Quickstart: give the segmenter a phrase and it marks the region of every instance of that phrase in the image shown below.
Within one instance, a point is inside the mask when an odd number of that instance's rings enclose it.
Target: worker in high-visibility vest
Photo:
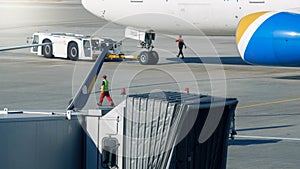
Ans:
[[[103,75],[102,78],[102,84],[100,90],[100,99],[98,105],[98,106],[102,106],[102,103],[105,96],[112,107],[113,105],[114,107],[114,104],[110,96],[109,91],[109,83],[107,79],[106,80],[107,76],[105,75]]]

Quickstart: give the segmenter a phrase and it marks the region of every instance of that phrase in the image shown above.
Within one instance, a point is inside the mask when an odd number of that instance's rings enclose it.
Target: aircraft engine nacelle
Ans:
[[[260,13],[255,13],[245,16],[240,22],[236,34],[236,43],[238,47],[239,52],[244,61],[253,64],[263,65],[278,66],[300,66],[300,14],[285,12],[258,12]]]

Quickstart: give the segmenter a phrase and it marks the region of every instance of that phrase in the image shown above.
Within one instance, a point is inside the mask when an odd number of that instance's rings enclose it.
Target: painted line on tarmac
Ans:
[[[291,138],[279,137],[275,137],[259,136],[253,136],[239,135],[235,135],[236,138],[253,138],[257,139],[270,140],[280,140],[295,141],[300,141],[300,138]]]
[[[268,102],[255,104],[243,106],[239,106],[236,108],[241,109],[254,107],[263,106],[275,104],[285,103],[295,101],[300,101],[300,98],[291,98],[293,99],[279,100],[281,101]]]

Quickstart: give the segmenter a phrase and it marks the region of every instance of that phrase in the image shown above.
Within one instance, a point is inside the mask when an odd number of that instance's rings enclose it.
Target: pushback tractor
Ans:
[[[125,55],[121,51],[122,43],[113,40],[108,38],[102,38],[83,35],[79,34],[69,33],[47,33],[35,32],[32,37],[32,44],[46,44],[42,46],[36,46],[31,48],[31,53],[34,53],[40,56],[44,56],[46,58],[64,58],[69,59],[74,61],[81,60],[95,60],[99,56],[102,51],[104,46],[111,45],[112,47],[107,54],[106,59],[125,59]]]

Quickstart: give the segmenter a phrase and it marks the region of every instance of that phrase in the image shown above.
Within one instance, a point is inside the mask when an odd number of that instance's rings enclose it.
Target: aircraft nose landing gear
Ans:
[[[143,65],[153,65],[157,64],[159,60],[159,56],[157,52],[153,50],[154,47],[152,43],[155,39],[155,33],[153,30],[145,31],[141,31],[133,29],[134,28],[127,27],[125,31],[125,37],[137,40],[139,41],[139,43],[138,47],[146,49],[147,50],[142,51],[138,56],[138,61]]]

